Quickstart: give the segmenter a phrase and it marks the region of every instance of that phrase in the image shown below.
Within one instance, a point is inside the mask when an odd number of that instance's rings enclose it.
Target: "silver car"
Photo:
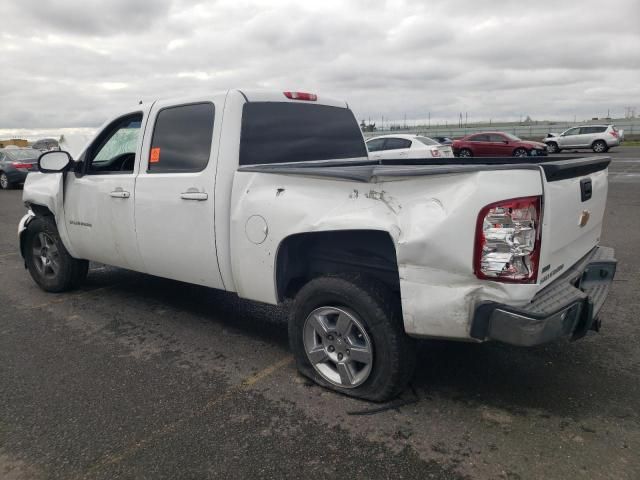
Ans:
[[[547,146],[549,153],[555,153],[559,152],[563,149],[591,149],[597,153],[606,152],[609,148],[617,146],[621,144],[623,137],[622,130],[618,130],[614,125],[586,125],[571,128],[560,134],[550,133],[542,140]]]

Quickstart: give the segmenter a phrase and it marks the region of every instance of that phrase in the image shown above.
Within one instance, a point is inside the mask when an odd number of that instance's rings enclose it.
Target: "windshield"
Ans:
[[[427,137],[417,136],[416,139],[417,140],[427,146],[439,145],[439,143],[432,139]]]
[[[5,152],[11,160],[28,160],[30,159],[37,160],[41,153],[39,150],[31,149],[12,149]]]
[[[512,134],[506,132],[502,134],[511,140],[516,141],[520,141],[522,140],[518,137]]]

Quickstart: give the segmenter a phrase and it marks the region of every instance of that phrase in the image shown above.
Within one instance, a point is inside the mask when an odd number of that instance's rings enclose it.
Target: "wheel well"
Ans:
[[[50,216],[54,216],[52,212],[45,206],[34,204],[30,204],[29,207],[34,213],[38,217]],[[25,257],[24,244],[24,236],[26,229],[20,233],[19,237],[20,245],[20,251],[23,258]]]
[[[399,276],[395,248],[392,240],[387,232],[376,230],[341,230],[337,231],[302,233],[290,236],[283,240],[278,249],[276,265],[276,282],[278,301],[293,298],[302,286],[312,279],[322,275],[344,273],[359,273],[375,279],[384,284],[394,292],[400,292]]]
[[[34,212],[36,216],[53,216],[53,214],[49,208],[45,206],[35,204],[31,204],[30,206],[29,204],[30,209]]]
[[[597,143],[601,143],[605,144],[605,146],[607,145],[606,141],[602,139],[597,139],[592,142],[591,146],[595,145]]]

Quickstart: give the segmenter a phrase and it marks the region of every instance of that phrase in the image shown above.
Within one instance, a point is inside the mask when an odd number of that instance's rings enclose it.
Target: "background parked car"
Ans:
[[[388,135],[373,137],[366,141],[367,148],[369,152],[369,158],[374,159],[394,159],[443,158],[454,157],[453,152],[450,146],[442,145],[431,138],[417,135],[405,134],[398,134],[396,135]]]
[[[439,136],[435,137],[431,137],[439,143],[443,145],[450,145],[453,143],[453,139],[449,138],[451,137],[446,137]]]
[[[597,153],[606,152],[609,148],[620,145],[624,137],[622,130],[618,130],[614,125],[587,125],[583,126],[572,127],[560,134],[550,133],[542,141],[547,145],[549,153],[555,153],[567,148],[576,149],[591,149]]]
[[[52,138],[46,138],[35,141],[32,145],[31,148],[38,150],[42,152],[53,150],[59,150],[59,145],[57,140]]]
[[[0,189],[7,190],[18,184],[24,183],[29,171],[37,171],[37,161],[41,153],[39,150],[26,148],[0,149]]]
[[[483,132],[481,133],[475,133],[454,141],[452,145],[453,151],[456,156],[463,157],[502,157],[507,156],[521,157],[547,155],[547,148],[544,143],[522,140],[516,136],[509,133],[501,132]]]

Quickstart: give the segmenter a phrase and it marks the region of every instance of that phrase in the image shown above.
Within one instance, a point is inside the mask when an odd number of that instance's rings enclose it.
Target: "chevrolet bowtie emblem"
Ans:
[[[588,222],[590,217],[590,212],[587,210],[583,210],[579,218],[579,225],[580,227],[584,227]]]

